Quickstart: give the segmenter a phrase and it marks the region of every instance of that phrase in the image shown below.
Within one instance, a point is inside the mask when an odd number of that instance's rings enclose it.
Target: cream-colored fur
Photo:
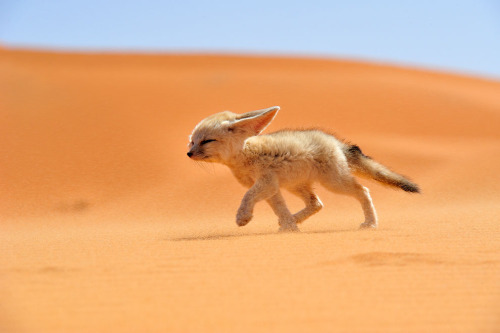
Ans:
[[[229,167],[238,181],[249,189],[244,196],[236,216],[236,221],[239,226],[244,226],[251,220],[254,206],[258,201],[266,200],[278,217],[281,231],[298,231],[297,225],[321,209],[323,204],[313,191],[313,184],[318,182],[332,192],[351,195],[361,203],[365,218],[362,228],[375,228],[377,224],[377,216],[368,189],[357,182],[352,173],[368,176],[387,185],[399,187],[409,192],[419,192],[418,187],[402,176],[391,171],[362,153],[359,147],[344,142],[319,130],[286,130],[264,135],[259,135],[275,117],[280,107],[275,106],[267,109],[238,114],[227,111],[210,116],[200,122],[193,131],[190,140],[188,156],[193,160],[222,163]],[[294,214],[289,211],[281,193],[281,188],[285,188],[305,201],[305,208]]]

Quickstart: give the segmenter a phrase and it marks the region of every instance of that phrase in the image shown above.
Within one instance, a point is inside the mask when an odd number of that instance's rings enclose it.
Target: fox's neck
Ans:
[[[240,168],[244,162],[245,158],[243,153],[243,149],[240,149],[235,151],[231,151],[231,154],[229,154],[223,157],[220,162],[225,165],[229,167],[231,169]]]
[[[253,168],[249,168],[249,159],[242,149],[238,154],[234,155],[231,159],[226,160],[223,164],[224,164],[230,169],[232,173],[238,181],[242,185],[249,188],[253,185],[254,181],[252,177],[253,171],[252,173]]]
[[[232,169],[236,168],[240,168],[246,159],[244,152],[244,147],[246,139],[236,142],[232,143],[225,152],[221,154],[221,158],[220,162],[225,165]]]

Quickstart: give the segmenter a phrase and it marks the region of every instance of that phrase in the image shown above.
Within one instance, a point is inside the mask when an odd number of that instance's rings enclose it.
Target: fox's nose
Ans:
[[[190,157],[194,154],[192,152],[188,152],[187,155],[189,157]]]

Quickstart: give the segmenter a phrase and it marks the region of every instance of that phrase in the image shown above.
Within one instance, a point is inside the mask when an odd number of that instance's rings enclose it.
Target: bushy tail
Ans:
[[[386,167],[370,158],[369,156],[364,155],[359,147],[355,145],[346,145],[344,150],[349,166],[354,174],[356,175],[373,179],[383,184],[399,188],[407,192],[417,193],[421,192],[417,184],[413,183],[408,179],[403,176],[392,171]]]

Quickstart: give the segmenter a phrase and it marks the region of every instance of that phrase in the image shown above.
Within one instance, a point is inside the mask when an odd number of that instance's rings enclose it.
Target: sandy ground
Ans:
[[[500,177],[500,82],[456,75],[353,62],[304,59],[203,56],[81,55],[2,50],[0,59],[0,332],[500,332]],[[371,190],[381,227],[375,231],[357,231],[363,215],[355,200],[317,189],[326,208],[301,225],[301,234],[277,234],[277,220],[265,204],[257,204],[254,220],[244,228],[237,228],[233,219],[244,190],[223,166],[196,164],[185,157],[187,138],[195,124],[207,115],[227,109],[242,112],[280,104],[281,110],[268,132],[286,127],[323,127],[361,146],[364,152],[418,182],[424,193],[415,196],[362,180]],[[300,200],[286,195],[291,208],[301,209]]]

